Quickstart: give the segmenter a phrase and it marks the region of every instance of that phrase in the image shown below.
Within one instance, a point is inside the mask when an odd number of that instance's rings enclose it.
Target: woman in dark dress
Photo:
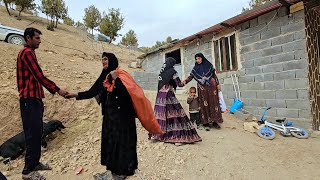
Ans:
[[[103,53],[102,57],[103,59],[103,71],[93,86],[88,91],[80,92],[77,94],[71,94],[67,97],[76,97],[77,100],[88,99],[98,96],[98,102],[101,102],[103,118],[101,142],[101,164],[106,166],[107,170],[110,170],[114,179],[124,179],[128,176],[133,175],[138,166],[136,147],[137,143],[137,139],[135,119],[136,115],[132,100],[126,88],[118,77],[117,71],[113,71],[118,67],[118,61],[115,55],[111,53]],[[114,81],[115,85],[112,92],[107,92],[103,86],[103,83],[109,73],[108,80],[110,82]],[[107,172],[105,173],[95,175],[96,179],[107,179]]]
[[[182,83],[186,84],[194,78],[197,82],[198,95],[200,104],[200,119],[201,123],[205,128],[206,130],[210,130],[208,126],[219,129],[220,127],[219,123],[223,123],[222,115],[219,102],[219,98],[218,94],[220,87],[218,79],[215,73],[215,70],[212,64],[206,59],[202,53],[197,53],[195,56],[195,65],[191,72],[189,77]]]

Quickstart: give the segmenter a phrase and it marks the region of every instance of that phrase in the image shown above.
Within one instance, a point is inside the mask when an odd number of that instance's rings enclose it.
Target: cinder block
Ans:
[[[267,56],[276,55],[282,53],[282,47],[280,46],[275,46],[277,47],[273,47],[266,49],[264,49],[260,52],[263,52],[260,54],[264,57]]]
[[[254,81],[257,82],[264,82],[264,74],[259,74],[255,76]]]
[[[305,39],[306,38],[304,29],[303,31],[298,31],[294,33],[294,40],[298,40]]]
[[[242,62],[241,63],[243,68],[252,68],[254,65],[254,60],[250,60]]]
[[[231,92],[235,91],[233,89],[233,85],[231,84],[223,84],[223,90],[226,91],[233,91]]]
[[[264,58],[255,59],[254,62],[254,66],[260,66],[264,65],[271,64],[271,57],[262,57]]]
[[[310,109],[310,102],[307,100],[285,100],[287,105],[287,108],[294,109],[306,110]]]
[[[259,34],[259,32],[263,32],[267,31],[266,24],[260,24],[256,26],[249,29],[249,33],[252,35],[255,34]]]
[[[276,99],[296,99],[298,98],[297,94],[297,90],[277,90],[276,93]]]
[[[256,42],[260,41],[260,34],[255,34],[257,35],[253,35],[243,39],[240,41],[242,46],[248,45],[253,43]]]
[[[272,46],[283,44],[288,43],[294,41],[294,34],[292,33],[293,34],[288,34],[280,36],[277,37],[272,39]]]
[[[257,94],[257,98],[260,99],[275,99],[275,91],[271,90],[261,90],[263,91],[258,91]]]
[[[284,44],[282,46],[282,50],[285,54],[285,52],[290,52],[300,50],[305,50],[306,48],[306,41],[304,40],[296,40],[298,41],[294,41],[290,43]]]
[[[274,80],[281,80],[290,79],[294,79],[296,75],[295,71],[282,71],[284,72],[279,72],[274,74]]]
[[[274,77],[272,73],[268,74],[264,74],[264,80],[267,81],[273,81],[274,79]]]
[[[275,63],[288,61],[293,60],[295,59],[295,55],[291,52],[292,53],[288,53],[276,55],[271,57],[272,61],[272,63]]]
[[[294,55],[294,59],[298,60],[299,59],[308,59],[308,56],[305,50],[295,50],[293,54]]]
[[[254,106],[250,105],[248,105],[244,107],[246,111],[247,111],[252,114],[256,114],[255,115],[259,114],[258,108]],[[257,119],[260,119],[260,116],[257,116]]]
[[[277,108],[277,116],[279,117],[294,118],[299,118],[299,110],[297,109],[293,109],[281,108]]]
[[[273,100],[266,100],[266,105],[267,107],[282,108],[286,108],[286,102],[285,100],[275,99]]]
[[[307,62],[303,59],[301,60],[290,61],[283,63],[283,65],[284,71],[288,70],[299,69],[306,69],[308,66]]]
[[[264,40],[276,37],[280,35],[281,34],[281,30],[280,27],[275,27],[271,29],[267,29],[269,30],[265,32],[261,32],[261,38],[259,39]]]
[[[246,30],[241,30],[239,34],[239,38],[240,40],[244,40],[246,38],[251,36],[249,30],[250,29],[244,29]]]
[[[245,90],[247,91],[241,91],[241,98],[256,99],[257,95],[256,96],[257,92],[258,91],[249,90]]]
[[[276,10],[269,12],[258,17],[258,24],[262,24],[264,25],[271,21],[271,20],[276,19],[278,15]]]
[[[284,80],[285,82],[285,89],[306,89],[304,88],[308,87],[308,79],[292,79],[288,80]]]
[[[270,39],[266,39],[268,40],[261,41],[253,44],[253,50],[257,50],[264,49],[269,47],[270,49],[271,45],[271,40]]]
[[[262,82],[259,82],[255,83],[249,83],[247,84],[248,90],[263,90],[264,88],[264,83]]]
[[[251,45],[249,45],[241,47],[240,54],[243,54],[254,51],[254,47],[252,43]]]
[[[254,76],[240,76],[239,79],[239,83],[250,83],[254,82]]]
[[[283,34],[299,31],[304,30],[305,26],[305,24],[302,20],[302,22],[291,23],[284,26],[281,26],[281,33]]]
[[[293,22],[293,17],[291,16],[282,16],[284,17],[280,17],[275,21],[279,21],[279,26],[278,27],[284,26],[289,24]]]
[[[293,16],[294,22],[304,22],[305,18],[305,15],[304,10],[300,10],[302,11],[298,11],[294,13],[293,12]]]
[[[241,91],[246,90],[248,90],[248,84],[246,83],[240,83],[239,86],[241,90]],[[250,89],[249,88],[249,90],[250,90]]]
[[[249,102],[251,106],[264,107],[266,106],[266,100],[264,99],[250,99]]]
[[[281,80],[279,81],[275,81],[267,82],[263,83],[265,84],[265,89],[268,90],[279,90],[284,89],[285,85],[285,80]]]
[[[311,117],[311,111],[309,110],[299,110],[299,118],[301,118],[310,119]]]
[[[298,98],[300,100],[309,100],[310,99],[309,96],[309,91],[306,89],[299,89],[301,90],[297,90]]]
[[[256,52],[252,52],[244,54],[241,56],[243,57],[245,61],[256,59],[261,57],[262,51],[254,51]]]
[[[282,63],[277,63],[279,64],[274,64],[266,65],[262,67],[263,69],[261,70],[265,73],[275,72],[279,72],[283,71],[283,68]]]
[[[251,74],[258,74],[262,73],[262,67],[254,67],[252,68],[247,68],[246,70],[246,74],[250,75]]]
[[[306,78],[308,77],[308,72],[307,68],[303,68],[305,69],[301,69],[295,70],[296,76],[295,76],[297,79]]]
[[[274,80],[273,75],[272,73],[268,74],[259,74],[255,76],[255,82],[260,82],[273,81]]]

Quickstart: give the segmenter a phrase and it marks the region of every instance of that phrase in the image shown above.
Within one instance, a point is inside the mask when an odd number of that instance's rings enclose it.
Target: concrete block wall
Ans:
[[[164,56],[163,55],[161,52],[158,52],[151,54],[146,57],[146,59],[144,59],[142,63],[142,67],[146,72],[155,73],[159,74],[159,72],[164,62],[163,61]]]
[[[132,72],[131,74],[135,80],[139,85],[141,87],[145,90],[149,90],[156,91],[158,86],[158,73],[146,72]]]
[[[308,86],[307,70],[308,62],[306,52],[306,45],[304,15],[304,11],[299,11],[289,16],[285,13],[286,9],[282,8],[277,11],[273,11],[250,21],[239,26],[237,28],[241,29],[239,34],[240,44],[240,62],[243,68],[238,71],[241,96],[246,110],[260,117],[262,112],[262,108],[268,106],[274,107],[267,114],[271,120],[284,117],[296,121],[296,124],[305,127],[309,127],[311,114],[308,90]],[[231,105],[235,96],[230,78],[230,72],[217,75],[224,80],[223,87],[224,97],[228,105]]]

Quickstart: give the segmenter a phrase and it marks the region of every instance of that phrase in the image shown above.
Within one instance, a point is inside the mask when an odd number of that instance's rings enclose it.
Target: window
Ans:
[[[215,63],[216,69],[218,72],[222,72],[231,71],[237,70],[237,64],[236,47],[236,43],[235,34],[232,35],[227,37],[223,37],[218,40],[214,41],[214,49]]]
[[[180,49],[178,49],[176,50],[165,54],[165,58],[172,57],[176,60],[176,64],[181,64],[181,54]]]

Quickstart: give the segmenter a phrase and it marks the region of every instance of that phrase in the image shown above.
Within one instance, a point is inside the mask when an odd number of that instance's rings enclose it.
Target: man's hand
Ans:
[[[185,86],[186,85],[186,81],[184,81],[186,80],[182,81],[182,85]]]
[[[119,75],[117,71],[115,70],[114,70],[110,72],[110,76],[111,75],[113,80],[114,80],[119,77]]]
[[[68,92],[62,89],[61,88],[58,92],[59,95],[63,97],[64,97],[68,94],[70,94]]]
[[[73,98],[77,98],[78,96],[79,95],[74,93],[70,93],[66,95],[65,98],[68,99]]]

